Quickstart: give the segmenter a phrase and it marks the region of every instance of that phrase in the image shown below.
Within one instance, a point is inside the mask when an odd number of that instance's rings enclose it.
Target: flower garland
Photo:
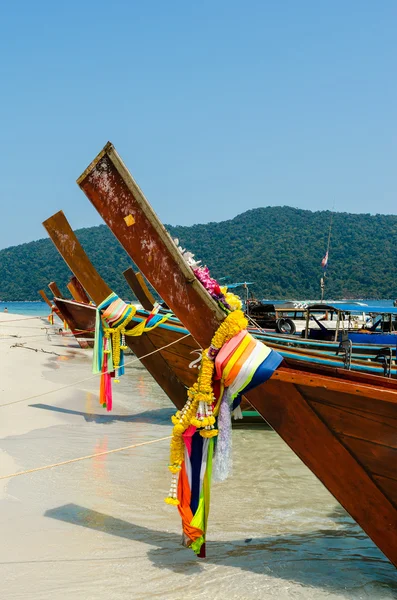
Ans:
[[[213,392],[212,382],[214,370],[214,360],[217,354],[224,344],[234,337],[238,333],[247,327],[248,322],[242,311],[238,309],[229,313],[212,338],[210,347],[203,351],[198,380],[187,392],[188,398],[182,410],[177,412],[171,419],[174,425],[170,448],[170,460],[169,469],[172,474],[170,490],[165,502],[174,505],[179,505],[177,494],[178,477],[184,457],[184,446],[183,435],[191,425],[200,431],[200,435],[205,438],[211,438],[218,435],[218,430],[214,428],[215,420],[219,407]]]
[[[224,290],[228,288],[221,288],[217,281],[215,279],[211,278],[208,267],[204,266],[205,267],[200,266],[193,269],[194,274],[201,283],[209,293],[218,303],[225,311],[233,310],[227,301],[225,295]],[[230,293],[230,297],[238,298],[237,297]]]
[[[172,474],[170,490],[165,502],[177,506],[182,520],[183,544],[191,548],[201,559],[205,557],[205,546],[210,500],[210,491],[212,475],[220,481],[225,479],[230,471],[231,463],[231,413],[238,408],[244,393],[269,379],[282,360],[282,356],[269,349],[260,341],[253,338],[247,331],[248,321],[243,312],[241,300],[212,278],[207,267],[201,267],[192,254],[179,246],[179,241],[175,240],[178,250],[199,281],[227,315],[215,333],[208,348],[203,351],[197,382],[187,391],[187,400],[183,408],[172,417],[173,431],[170,447],[170,460],[169,469]]]

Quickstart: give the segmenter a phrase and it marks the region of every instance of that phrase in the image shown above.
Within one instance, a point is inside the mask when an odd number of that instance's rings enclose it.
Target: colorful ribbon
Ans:
[[[210,499],[210,488],[212,473],[219,480],[224,480],[230,472],[231,462],[231,413],[240,403],[243,394],[268,380],[282,361],[282,356],[251,336],[247,331],[243,330],[222,346],[215,359],[215,370],[213,386],[216,403],[213,410],[217,420],[218,437],[204,438],[192,424],[182,435],[185,448],[184,458],[179,475],[177,500],[179,501],[178,508],[181,517],[185,544],[189,546],[200,556],[205,556],[204,544],[207,527]]]
[[[166,321],[172,315],[157,315],[158,308],[157,304],[148,317],[133,328],[128,330],[126,328],[133,319],[136,312],[136,307],[122,301],[115,293],[111,293],[102,303],[97,306],[95,332],[95,340],[93,358],[93,374],[101,373],[100,394],[100,402],[109,412],[112,408],[112,395],[111,378],[120,376],[124,374],[124,351],[126,347],[125,336],[139,336],[153,329]]]

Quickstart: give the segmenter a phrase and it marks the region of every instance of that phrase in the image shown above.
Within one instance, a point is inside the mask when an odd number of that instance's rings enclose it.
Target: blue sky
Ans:
[[[173,225],[225,220],[253,207],[285,204],[313,210],[333,208],[342,211],[397,214],[396,189],[397,80],[396,76],[397,40],[396,36],[397,4],[394,0],[302,1],[175,0],[167,2],[103,1],[33,2],[25,0],[0,4],[0,132],[3,150],[0,165],[0,248],[45,237],[41,222],[62,207],[74,228],[101,223],[98,216],[74,181],[108,140],[112,141],[162,220]]]

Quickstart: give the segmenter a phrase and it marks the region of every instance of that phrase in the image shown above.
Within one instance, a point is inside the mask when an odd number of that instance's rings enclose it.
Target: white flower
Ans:
[[[178,250],[184,259],[187,264],[193,269],[198,268],[201,263],[201,261],[196,261],[194,258],[194,254],[193,254],[180,246],[179,244],[179,240],[180,239],[177,238],[173,239],[173,240]]]

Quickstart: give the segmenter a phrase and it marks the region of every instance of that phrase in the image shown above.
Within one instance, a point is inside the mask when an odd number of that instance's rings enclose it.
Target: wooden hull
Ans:
[[[100,276],[86,254],[62,212],[61,211],[43,223],[52,240],[66,263],[93,300],[98,304],[107,298],[112,291]],[[177,408],[181,408],[184,404],[186,399],[186,388],[151,342],[149,337],[145,334],[139,337],[127,337],[125,341],[160,386],[169,397]],[[75,308],[79,304],[74,302],[69,304],[69,311],[73,310],[76,328],[85,330],[95,312],[95,308],[91,305],[81,304],[79,309]]]
[[[183,384],[189,388],[195,381],[202,349],[192,336],[188,336],[189,332],[177,319],[173,318],[150,332],[145,334],[157,350],[163,349],[160,353]],[[307,372],[319,373],[333,378],[343,376],[355,382],[374,385],[397,390],[397,380],[384,378],[366,373],[359,373],[352,371],[346,371],[337,365],[332,367],[324,367],[315,361],[309,364],[300,361],[298,356],[285,362],[292,369],[306,368]],[[55,299],[60,308],[65,312],[69,310],[78,328],[82,330],[90,328],[90,336],[94,337],[95,319],[95,306],[83,304],[63,299]],[[147,318],[149,312],[138,309],[132,323],[138,323]]]
[[[89,340],[84,339],[77,331],[78,327],[75,322],[71,313],[65,307],[61,306],[57,306],[57,303],[55,301],[55,296],[61,298],[60,292],[55,282],[51,282],[49,285],[50,290],[54,293],[54,302],[51,302],[45,294],[44,290],[40,290],[39,293],[43,299],[48,305],[52,313],[56,314],[69,328],[74,335],[80,347],[84,349],[89,347],[90,343]],[[76,332],[76,335],[73,333]]]
[[[94,347],[95,327],[95,310],[89,310],[89,305],[61,298],[54,297],[54,303],[61,314],[67,323],[71,332],[82,348]]]
[[[391,561],[397,564],[397,391],[379,383],[365,383],[325,374],[317,366],[317,373],[304,368],[292,369],[283,364],[270,380],[247,395],[250,402],[263,416],[361,526]],[[212,299],[194,279],[193,274],[178,254],[171,240],[111,144],[107,145],[80,177],[78,183],[141,271],[201,345],[206,348],[223,316]]]

